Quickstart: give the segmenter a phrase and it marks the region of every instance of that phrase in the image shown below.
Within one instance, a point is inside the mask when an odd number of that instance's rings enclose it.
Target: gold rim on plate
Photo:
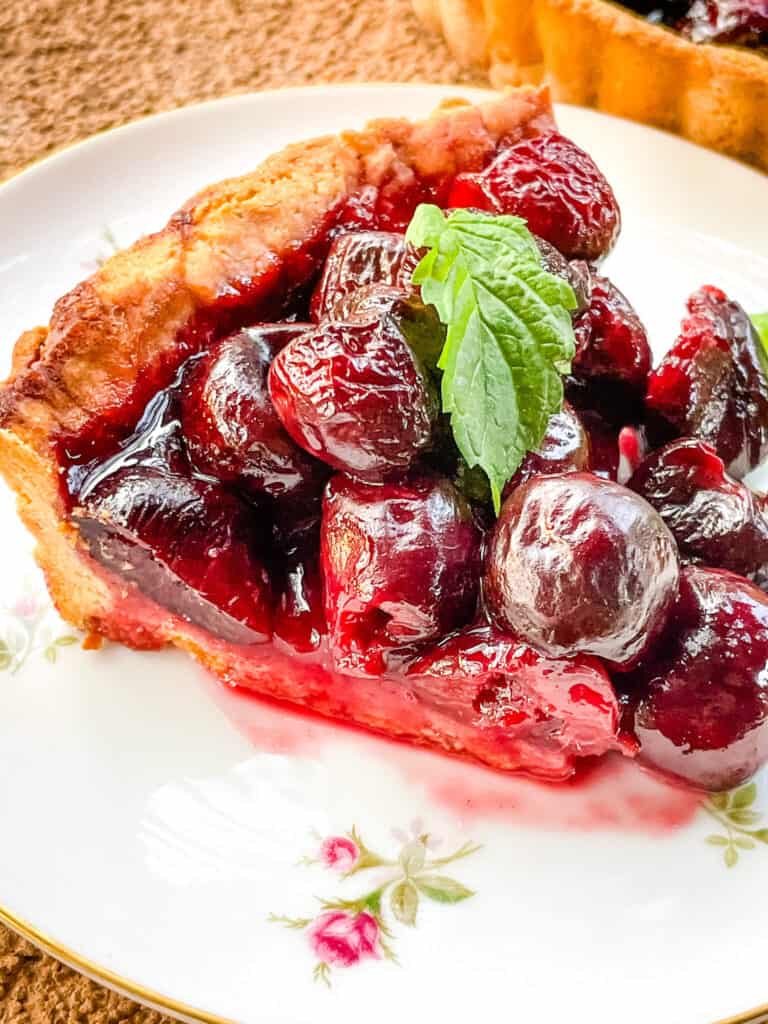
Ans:
[[[159,993],[123,977],[108,969],[101,966],[63,945],[4,907],[0,906],[0,922],[45,952],[95,981],[101,983],[118,992],[161,1012],[166,1012],[194,1024],[236,1024],[233,1020],[203,1011]]]
[[[97,964],[59,943],[4,907],[0,905],[0,922],[8,927],[50,955],[94,980],[105,985],[121,994],[134,999],[154,1009],[171,1014],[194,1024],[237,1024],[233,1020],[203,1011],[147,988]],[[768,1003],[740,1014],[719,1020],[714,1024],[768,1024]]]

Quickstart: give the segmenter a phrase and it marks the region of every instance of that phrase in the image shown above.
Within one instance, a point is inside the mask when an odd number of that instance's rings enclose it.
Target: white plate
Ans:
[[[723,813],[692,806],[689,798],[632,769],[578,788],[550,790],[308,719],[226,693],[181,654],[135,654],[115,646],[90,654],[65,641],[70,632],[48,609],[9,495],[0,499],[4,563],[1,587],[0,784],[0,902],[5,917],[92,973],[141,997],[206,1021],[216,1016],[258,1024],[389,1024],[396,1019],[456,1022],[481,1019],[687,1024],[711,1021],[768,1001],[768,846],[729,829]],[[373,115],[427,113],[448,90],[424,86],[355,87],[277,92],[233,98],[153,118],[97,138],[32,168],[0,190],[0,290],[5,358],[20,330],[47,318],[52,302],[108,252],[112,236],[121,246],[160,224],[198,186],[250,168],[287,141],[360,124]],[[746,168],[649,129],[581,110],[562,108],[560,125],[597,158],[615,187],[624,211],[625,230],[609,269],[647,321],[659,353],[672,341],[688,291],[708,280],[723,286],[753,311],[768,309],[768,258],[765,233],[768,181]],[[399,964],[364,953],[380,951],[373,923],[365,918],[336,948],[359,963],[329,969],[330,990],[312,974],[320,954],[312,927],[288,929],[267,916],[315,919],[323,911],[316,898],[353,901],[399,870],[392,867],[362,869],[349,878],[312,859],[322,839],[347,834],[355,825],[368,848],[395,860],[411,829],[443,839],[427,856],[440,859],[468,842],[483,847],[433,872],[452,878],[421,896],[415,929],[393,919],[388,898],[382,910]],[[768,780],[742,795],[741,827],[755,832],[768,812]],[[728,849],[740,855],[730,871],[723,861]],[[349,839],[332,847],[343,859]]]

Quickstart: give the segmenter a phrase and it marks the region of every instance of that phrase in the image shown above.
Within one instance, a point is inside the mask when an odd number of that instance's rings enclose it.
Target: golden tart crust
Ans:
[[[675,132],[693,141],[751,162],[768,171],[768,58],[760,52],[738,47],[693,43],[680,34],[655,24],[608,0],[413,0],[415,9],[428,25],[442,32],[460,61],[488,65],[494,86],[549,81],[556,100],[590,107]]]
[[[238,290],[242,282],[274,277],[273,270],[321,231],[341,200],[367,185],[419,177],[424,180],[480,168],[502,137],[533,136],[554,127],[547,89],[519,89],[479,107],[451,100],[423,124],[396,119],[373,122],[364,130],[295,144],[270,158],[252,173],[208,187],[186,203],[162,230],[112,257],[94,274],[57,302],[49,326],[24,333],[15,346],[11,376],[0,388],[0,471],[17,495],[20,515],[37,540],[36,554],[59,612],[76,627],[139,647],[157,647],[170,642],[187,649],[221,675],[242,677],[262,692],[287,696],[259,666],[245,663],[242,655],[168,612],[93,561],[68,518],[58,454],[62,442],[97,421],[133,408],[142,381],[156,379],[158,365],[172,372],[191,352],[179,352],[178,335]]]

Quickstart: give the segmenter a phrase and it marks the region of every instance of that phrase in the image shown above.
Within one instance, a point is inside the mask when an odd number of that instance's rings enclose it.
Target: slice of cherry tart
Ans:
[[[596,268],[617,239],[621,216],[611,188],[590,157],[556,130],[545,93],[522,89],[481,107],[452,102],[424,124],[386,120],[358,133],[293,146],[250,174],[200,192],[159,232],[118,255],[57,303],[49,328],[28,332],[17,344],[12,375],[0,393],[0,468],[17,493],[57,607],[72,624],[140,649],[175,644],[190,651],[222,680],[402,739],[553,780],[569,778],[583,758],[619,751],[694,785],[715,789],[737,785],[768,757],[768,600],[758,587],[768,578],[768,511],[743,480],[768,448],[768,379],[761,341],[743,309],[711,287],[692,297],[681,337],[654,371],[644,327],[626,296]]]

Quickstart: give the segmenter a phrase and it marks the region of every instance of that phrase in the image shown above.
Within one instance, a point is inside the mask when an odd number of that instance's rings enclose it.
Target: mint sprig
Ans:
[[[430,249],[415,269],[412,281],[420,286],[423,302],[434,305],[448,333],[437,365],[442,369],[442,409],[449,414],[457,446],[470,467],[480,466],[489,478],[494,505],[498,515],[502,490],[528,452],[539,448],[551,416],[563,407],[562,374],[567,373],[576,348],[570,312],[578,304],[570,284],[544,269],[539,250],[523,219],[458,209],[447,215],[434,205],[422,204],[416,209],[405,237],[412,245]]]
[[[755,314],[750,317],[760,338],[764,346],[768,351],[768,313],[761,314]]]

